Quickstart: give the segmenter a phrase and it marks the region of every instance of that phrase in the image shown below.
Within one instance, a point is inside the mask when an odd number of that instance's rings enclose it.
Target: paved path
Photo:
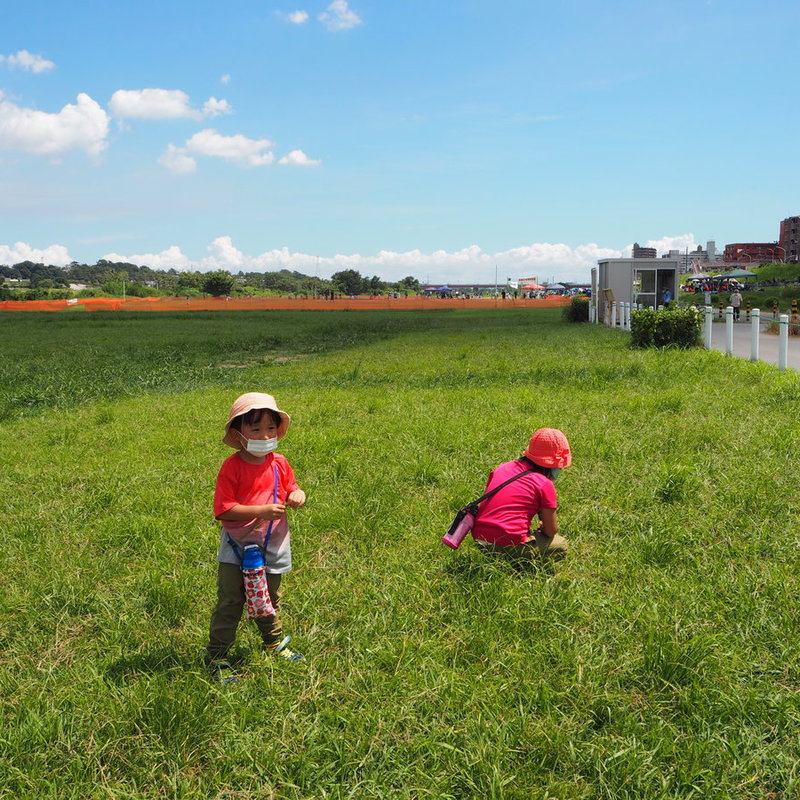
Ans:
[[[744,313],[742,313],[742,321],[733,324],[733,355],[750,361],[751,353],[751,323],[744,321]],[[764,333],[768,322],[772,321],[771,316],[767,319],[762,318],[761,325],[761,333],[759,341],[759,360],[776,365],[778,364],[778,334]],[[800,337],[790,336],[788,343],[787,367],[800,371]],[[712,330],[712,348],[726,353],[726,340],[725,323],[715,321]]]

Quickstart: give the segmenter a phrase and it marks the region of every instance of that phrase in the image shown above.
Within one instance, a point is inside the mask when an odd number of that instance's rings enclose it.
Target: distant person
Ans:
[[[571,451],[567,438],[559,429],[542,428],[533,434],[525,451],[518,459],[501,464],[489,474],[486,493],[512,479],[506,486],[480,504],[472,531],[473,539],[483,552],[507,557],[513,560],[529,560],[541,556],[562,558],[568,550],[567,540],[558,534],[557,501],[554,483],[562,470],[571,465]],[[532,528],[532,522],[537,515],[541,523]]]
[[[672,293],[669,288],[665,288],[662,295],[662,301],[664,306],[667,307],[672,300]]]
[[[303,657],[289,648],[290,635],[284,637],[278,611],[280,602],[282,575],[291,570],[292,563],[287,508],[297,509],[304,505],[306,496],[297,483],[292,468],[284,456],[275,452],[291,421],[290,415],[279,409],[272,395],[252,391],[238,397],[231,408],[222,442],[237,451],[223,462],[217,477],[213,504],[215,517],[222,522],[218,552],[217,603],[211,618],[207,655],[210,671],[224,682],[236,678],[227,656],[234,642],[246,600],[241,565],[244,545],[257,544],[264,556],[267,586],[275,615],[255,619],[266,651],[284,660],[297,661]]]
[[[737,287],[732,291],[729,302],[733,310],[734,321],[738,321],[740,317],[740,311],[742,303],[742,296]]]

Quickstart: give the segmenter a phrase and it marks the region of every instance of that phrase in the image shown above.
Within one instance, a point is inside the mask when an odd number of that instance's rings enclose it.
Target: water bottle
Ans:
[[[259,546],[255,544],[244,545],[241,563],[248,619],[254,619],[275,616],[275,610],[271,602],[266,577],[264,554]]]
[[[475,516],[470,512],[466,510],[461,510],[448,531],[441,539],[442,543],[453,549],[457,549],[467,535],[472,530],[475,520]]]
[[[256,544],[248,544],[243,546],[243,553],[241,563],[242,570],[256,570],[265,567],[265,562],[263,553],[260,547]]]

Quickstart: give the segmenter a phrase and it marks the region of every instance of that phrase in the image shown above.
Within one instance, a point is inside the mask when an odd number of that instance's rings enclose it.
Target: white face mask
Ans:
[[[246,440],[245,450],[250,454],[259,457],[264,456],[277,450],[278,444],[278,438],[272,438],[270,439],[262,440],[250,439]]]

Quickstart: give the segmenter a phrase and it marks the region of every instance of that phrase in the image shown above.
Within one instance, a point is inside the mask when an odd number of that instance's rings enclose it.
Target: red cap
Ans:
[[[544,428],[536,431],[531,438],[528,447],[523,454],[537,465],[549,468],[565,468],[571,465],[571,452],[569,443],[565,435],[558,429]]]

